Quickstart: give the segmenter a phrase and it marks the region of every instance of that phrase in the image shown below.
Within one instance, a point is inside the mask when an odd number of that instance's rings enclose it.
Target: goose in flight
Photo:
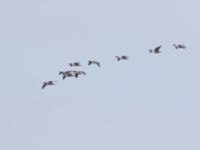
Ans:
[[[52,86],[50,85],[54,85],[56,84],[54,83],[58,81],[46,81],[48,82],[43,82],[42,88],[40,89],[44,89],[47,85]]]
[[[67,77],[72,77],[73,75],[71,71],[67,71],[65,72],[61,71],[60,70],[59,75],[62,75],[63,76],[63,80]]]
[[[88,60],[88,65],[95,64],[99,67],[100,67],[100,62],[98,62],[94,60]]]
[[[152,50],[153,49],[149,49],[149,52],[152,53],[158,53],[156,54],[161,53],[160,48],[163,46],[160,46],[156,47],[156,48]]]
[[[85,75],[87,74],[83,71],[76,71],[74,74],[74,75],[76,78],[80,75],[82,74]]]
[[[172,45],[176,48],[174,49],[180,49],[178,48],[182,49],[185,49],[187,47],[183,44],[174,44]]]
[[[116,57],[118,61],[123,60],[128,60],[128,56],[123,56],[125,55],[121,56],[115,56],[115,59]]]
[[[82,65],[78,62],[73,62],[75,63],[69,63],[70,68],[71,67],[76,66],[74,67],[80,66]]]

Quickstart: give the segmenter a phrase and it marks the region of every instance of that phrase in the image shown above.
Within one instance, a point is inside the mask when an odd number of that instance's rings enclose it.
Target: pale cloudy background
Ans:
[[[21,0],[0,1],[0,66],[1,70],[0,89],[0,149],[5,150],[136,150],[200,150],[200,144],[200,95],[199,91],[200,87],[199,55],[200,23],[199,16],[200,12],[198,0],[72,0],[37,0],[31,1]],[[57,72],[69,69],[68,62],[80,61],[83,66],[79,69],[87,71],[87,76],[76,79],[67,79],[63,81]],[[41,90],[42,81],[58,80],[57,85]],[[147,49],[162,45],[160,55],[150,55]],[[128,54],[131,60],[118,63],[113,56]],[[101,62],[103,67],[87,66],[87,59],[94,59]],[[172,47],[172,43],[182,43],[187,46],[187,50],[176,50]]]

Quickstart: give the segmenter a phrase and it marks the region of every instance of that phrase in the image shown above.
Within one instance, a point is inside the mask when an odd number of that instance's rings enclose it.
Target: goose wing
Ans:
[[[46,84],[48,83],[44,82],[41,88],[42,89],[43,89],[48,85]]]
[[[87,74],[83,71],[81,71],[81,74],[85,75]]]
[[[100,67],[100,63],[98,62],[96,62],[97,66]]]
[[[60,71],[59,74],[60,76],[62,74],[63,76],[64,72]]]
[[[154,51],[155,53],[159,53],[159,51],[161,47],[162,46],[159,46],[155,48]]]
[[[88,65],[91,65],[92,63],[93,62],[89,60],[88,63]]]
[[[115,56],[115,58],[119,61],[120,61],[120,57],[119,56]]]
[[[79,72],[75,72],[75,76],[77,79],[80,73]]]

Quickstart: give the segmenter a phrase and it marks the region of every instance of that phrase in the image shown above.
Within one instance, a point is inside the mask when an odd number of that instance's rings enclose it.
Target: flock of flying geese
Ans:
[[[68,77],[73,77],[78,78],[79,75],[85,75],[87,74],[83,71],[79,71],[71,70],[69,71],[61,71],[60,70],[59,75],[62,75],[62,78],[63,80]],[[43,82],[42,88],[40,89],[44,89],[47,86],[56,85],[54,84],[58,81],[54,81],[50,80],[52,81]],[[153,53],[156,54],[161,53],[160,49],[162,46],[160,45],[153,49],[149,49],[149,53]],[[96,66],[101,67],[100,62],[93,60],[88,60],[88,64],[89,66],[92,65],[98,65]],[[127,60],[129,59],[129,57],[124,55],[122,56],[116,56],[114,57],[118,60],[116,61]],[[176,48],[174,49],[184,49],[187,47],[183,44],[174,44],[172,45]],[[72,67],[79,67],[82,65],[78,62],[73,62],[75,63],[69,63],[69,66]]]

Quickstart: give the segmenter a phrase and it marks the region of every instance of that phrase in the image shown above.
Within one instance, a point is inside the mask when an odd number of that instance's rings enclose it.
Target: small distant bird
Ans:
[[[50,85],[54,85],[56,84],[54,83],[58,81],[46,81],[48,82],[43,82],[42,88],[40,89],[44,89],[47,85],[52,86]]]
[[[78,62],[73,62],[75,63],[69,63],[70,68],[71,67],[76,66],[74,67],[80,66],[82,65]]]
[[[123,56],[125,55],[121,56],[115,56],[115,59],[116,57],[118,61],[123,60],[128,60],[128,56]]]
[[[87,74],[83,71],[76,71],[74,75],[75,75],[76,78],[80,75],[82,74],[85,75]]]
[[[163,46],[160,46],[156,47],[156,48],[152,50],[153,49],[149,49],[149,52],[152,53],[161,53],[160,48]]]
[[[71,71],[67,71],[65,72],[61,71],[60,70],[59,75],[63,75],[63,80],[67,77],[72,77],[73,75]]]
[[[183,44],[173,44],[173,46],[177,49],[181,48],[179,49],[185,49],[187,47]]]
[[[95,64],[99,67],[100,67],[100,62],[98,62],[94,60],[89,60],[88,63],[88,65]]]

